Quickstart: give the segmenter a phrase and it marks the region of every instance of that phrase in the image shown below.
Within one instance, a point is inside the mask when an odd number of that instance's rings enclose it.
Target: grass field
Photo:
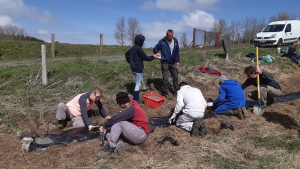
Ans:
[[[113,155],[103,159],[98,159],[95,154],[101,150],[98,139],[82,143],[72,143],[66,147],[56,146],[51,147],[44,151],[35,151],[25,154],[20,151],[20,141],[13,138],[17,131],[23,129],[29,129],[33,135],[42,136],[49,132],[43,127],[55,118],[55,107],[60,102],[66,102],[79,93],[88,91],[99,85],[104,94],[102,101],[110,116],[121,109],[115,104],[115,96],[117,92],[124,91],[132,94],[134,87],[134,77],[131,72],[128,63],[124,61],[109,62],[105,61],[91,61],[83,60],[82,57],[89,56],[97,56],[97,46],[80,45],[76,46],[59,46],[57,43],[58,57],[79,57],[74,61],[61,61],[48,64],[48,84],[43,86],[41,76],[41,65],[10,67],[0,67],[0,129],[1,133],[0,137],[3,145],[0,149],[0,168],[136,168],[140,169],[161,168],[233,168],[237,169],[244,168],[300,168],[299,138],[300,110],[300,100],[272,104],[262,116],[255,116],[249,112],[247,119],[239,120],[235,117],[218,116],[217,118],[209,119],[206,124],[222,121],[235,126],[235,131],[223,130],[218,134],[210,134],[203,138],[190,137],[189,133],[174,126],[156,130],[148,136],[147,140],[144,144],[130,147],[127,153],[122,156]],[[200,50],[184,49],[181,58],[181,65],[179,69],[179,81],[186,81],[191,85],[199,88],[206,99],[210,97],[216,98],[218,94],[217,76],[201,73],[198,68],[202,65],[209,66],[220,71],[230,78],[235,79],[241,84],[247,77],[243,74],[244,67],[254,64],[244,55],[256,51],[253,47],[230,50],[230,58],[226,62],[223,50]],[[276,48],[259,48],[259,56],[273,55],[276,59],[273,63],[260,63],[261,68],[271,73],[280,84],[284,95],[299,91],[299,67],[288,59],[278,56]],[[39,58],[40,43],[6,43],[0,42],[0,62],[19,60],[27,60]],[[151,62],[145,62],[144,81],[146,90],[142,91],[140,95],[153,91],[159,94],[161,86],[161,72],[159,60],[155,60]],[[166,100],[163,106],[155,110],[142,105],[148,117],[161,117],[170,115],[170,109],[176,105],[176,100]],[[105,56],[120,55],[130,47],[107,47]],[[179,141],[180,146],[176,147],[168,143],[161,145],[156,143],[166,136],[170,136]],[[92,123],[101,123],[105,120],[98,116],[91,117]],[[69,47],[73,51],[78,50],[77,55],[66,52]],[[20,45],[27,49],[26,53],[20,50]],[[12,50],[19,51],[14,54],[9,54]],[[151,54],[151,48],[145,50]],[[247,92],[254,88],[244,90]]]

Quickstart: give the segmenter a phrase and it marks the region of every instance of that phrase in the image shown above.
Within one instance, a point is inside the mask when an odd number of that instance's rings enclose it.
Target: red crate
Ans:
[[[144,100],[144,104],[149,107],[153,109],[155,109],[163,105],[165,98],[165,97],[160,95],[153,92],[148,93],[143,95]]]

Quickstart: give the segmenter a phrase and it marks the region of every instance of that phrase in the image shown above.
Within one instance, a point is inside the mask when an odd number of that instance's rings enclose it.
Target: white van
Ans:
[[[300,20],[285,20],[283,21],[275,21],[268,24],[261,32],[256,34],[256,36],[253,41],[255,46],[259,46],[263,45],[270,46],[274,46],[274,45],[279,47],[283,45],[284,44],[289,44],[298,41],[299,44],[300,42]]]

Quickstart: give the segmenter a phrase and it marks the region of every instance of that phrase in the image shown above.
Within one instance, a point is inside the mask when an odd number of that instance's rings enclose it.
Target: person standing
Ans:
[[[170,99],[172,97],[168,97],[168,79],[169,71],[173,79],[173,85],[174,93],[175,97],[179,88],[178,85],[178,72],[177,67],[181,66],[180,65],[180,57],[178,39],[174,38],[174,34],[173,30],[169,29],[167,32],[165,37],[159,41],[153,49],[154,54],[161,57],[161,67],[163,79],[162,91],[162,95]]]
[[[177,93],[177,102],[173,113],[169,120],[170,124],[175,121],[177,114],[179,116],[177,120],[176,121],[176,126],[188,131],[190,131],[192,136],[199,136],[200,131],[202,136],[203,135],[207,135],[207,131],[205,127],[205,123],[202,121],[207,104],[203,96],[201,91],[197,88],[189,86],[186,82],[181,82],[179,85],[180,89]],[[182,114],[178,114],[182,111],[183,112]]]
[[[257,87],[257,77],[259,74],[260,84],[260,92],[262,104],[266,106],[270,105],[274,103],[274,97],[277,97],[281,95],[281,88],[278,82],[267,72],[253,66],[249,66],[245,68],[244,72],[247,76],[249,78],[242,84],[242,88],[243,90],[249,86],[252,85]],[[252,99],[257,101],[258,99],[258,92],[259,91],[255,90],[248,93],[248,97]]]
[[[294,42],[292,46],[288,49],[288,56],[290,59],[291,60],[297,64],[299,67],[300,65],[300,64],[298,60],[300,57],[299,55],[296,54],[298,54],[297,50],[296,50],[298,46],[298,42]]]
[[[139,94],[140,88],[142,81],[143,72],[144,66],[143,61],[151,61],[157,56],[147,56],[143,50],[142,47],[145,41],[145,37],[142,35],[136,35],[135,38],[135,45],[125,53],[125,56],[126,60],[130,65],[130,67],[132,71],[135,76],[135,82],[136,80],[133,96],[135,101],[139,103],[143,103],[139,100]]]
[[[240,120],[242,117],[242,109],[245,105],[246,101],[246,98],[241,86],[236,80],[231,80],[226,77],[227,76],[221,75],[219,79],[219,83],[220,87],[219,88],[219,95],[217,99],[213,102],[213,108],[212,108],[217,115],[221,115],[234,116],[238,117]]]

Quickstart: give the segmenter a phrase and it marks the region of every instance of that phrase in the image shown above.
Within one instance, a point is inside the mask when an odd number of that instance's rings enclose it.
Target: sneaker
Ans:
[[[107,143],[103,150],[97,153],[97,157],[104,157],[110,155],[114,152],[115,148],[110,147],[109,143],[108,145]]]
[[[121,155],[126,151],[128,147],[127,148],[127,143],[123,143],[119,145],[115,148],[114,152],[118,153],[118,155]]]

